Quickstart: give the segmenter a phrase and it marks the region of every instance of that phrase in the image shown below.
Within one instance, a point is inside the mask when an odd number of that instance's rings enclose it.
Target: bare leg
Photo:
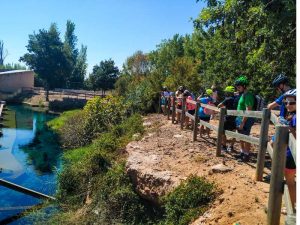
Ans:
[[[295,175],[296,169],[295,172],[285,172],[286,183],[287,183],[290,196],[291,201],[293,208],[294,209],[295,209],[296,195],[296,188]]]

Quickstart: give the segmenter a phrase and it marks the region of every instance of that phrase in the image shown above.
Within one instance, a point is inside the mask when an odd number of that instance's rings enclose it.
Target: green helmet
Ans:
[[[210,96],[211,95],[213,94],[213,90],[211,89],[207,89],[206,92],[206,94]]]
[[[235,82],[235,86],[246,86],[250,83],[249,82],[246,76],[240,76]]]
[[[235,87],[233,86],[227,86],[224,90],[224,92],[234,93],[235,91]]]

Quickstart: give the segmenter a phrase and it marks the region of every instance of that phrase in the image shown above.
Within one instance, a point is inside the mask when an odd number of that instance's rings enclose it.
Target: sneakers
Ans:
[[[226,152],[227,150],[227,149],[226,145],[222,145],[221,148],[222,151]]]
[[[226,152],[232,152],[233,150],[233,146],[228,146],[226,150],[228,151]]]
[[[241,156],[239,160],[238,158],[238,162],[249,162],[250,158],[250,155],[248,154],[241,153]]]

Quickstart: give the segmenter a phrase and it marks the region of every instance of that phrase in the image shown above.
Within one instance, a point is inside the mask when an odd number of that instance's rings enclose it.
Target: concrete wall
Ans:
[[[29,71],[21,70],[20,71],[16,70],[15,71],[11,71],[3,72],[0,73],[0,92],[4,92],[11,93],[18,91],[19,89],[23,87],[32,88],[34,87],[34,73],[33,71]]]

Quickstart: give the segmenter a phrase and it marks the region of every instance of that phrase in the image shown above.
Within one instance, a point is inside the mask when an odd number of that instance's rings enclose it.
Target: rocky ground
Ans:
[[[192,131],[185,129],[180,131],[180,126],[171,123],[164,115],[152,114],[144,118],[144,125],[147,129],[145,135],[141,140],[132,142],[127,145],[126,150],[128,153],[127,170],[135,182],[138,192],[147,199],[155,203],[159,197],[178,185],[180,181],[185,179],[192,174],[202,176],[215,183],[220,191],[220,194],[207,212],[202,216],[192,223],[195,225],[202,224],[222,224],[226,225],[238,222],[242,225],[262,224],[266,224],[266,211],[269,189],[269,184],[266,182],[258,182],[254,181],[256,159],[255,154],[258,149],[252,146],[252,160],[248,163],[238,163],[234,156],[239,152],[226,153],[222,153],[222,157],[216,157],[216,133],[211,132],[211,138],[202,138],[198,137],[196,142],[192,142]],[[253,136],[259,136],[259,126],[257,123],[252,129]],[[235,149],[239,150],[239,143],[235,143]],[[274,132],[274,127],[270,127],[270,134]],[[265,167],[265,175],[271,172]],[[217,124],[214,120],[210,122]],[[283,215],[281,218],[283,224]]]

